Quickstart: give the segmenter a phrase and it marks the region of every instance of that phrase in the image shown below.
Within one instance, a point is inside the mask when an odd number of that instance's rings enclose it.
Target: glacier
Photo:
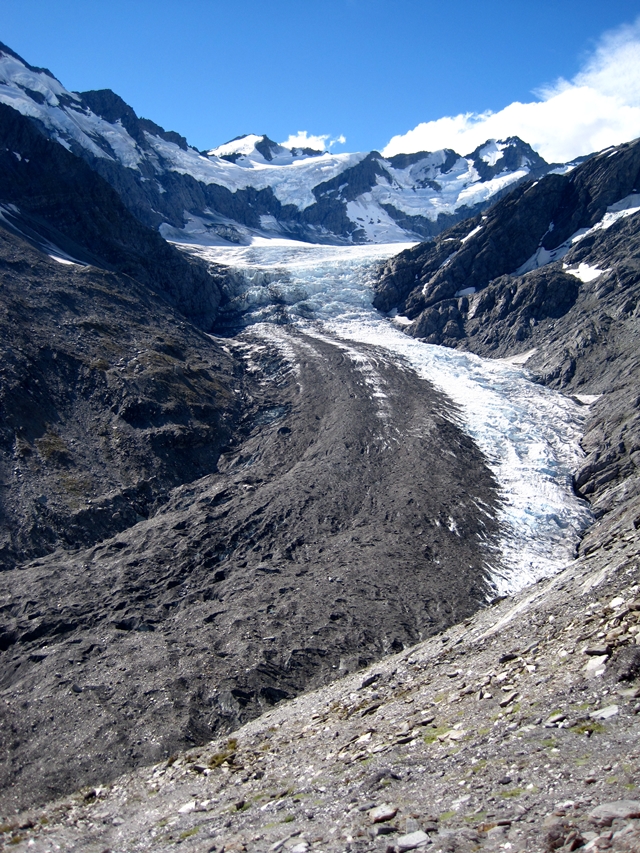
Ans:
[[[571,477],[582,456],[579,443],[589,407],[532,381],[521,362],[527,359],[493,360],[422,342],[401,332],[401,319],[382,315],[371,306],[373,277],[379,262],[406,248],[397,244],[342,247],[303,244],[284,240],[255,240],[252,246],[226,247],[181,246],[213,264],[224,264],[233,276],[235,290],[229,299],[228,310],[256,333],[270,340],[287,352],[286,324],[299,324],[307,334],[339,341],[350,358],[367,360],[357,352],[358,344],[372,345],[407,370],[412,370],[446,394],[452,404],[447,416],[463,429],[482,450],[501,490],[500,526],[501,540],[497,552],[487,556],[493,590],[498,595],[511,594],[526,585],[556,572],[573,558],[581,532],[593,520],[587,503],[574,494]],[[373,369],[369,364],[371,395],[379,394]]]

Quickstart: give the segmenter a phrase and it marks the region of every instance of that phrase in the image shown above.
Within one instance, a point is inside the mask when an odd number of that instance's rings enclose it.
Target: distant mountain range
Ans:
[[[136,115],[133,109],[109,89],[79,93],[70,92],[46,69],[33,67],[0,42],[0,101],[33,120],[44,134],[82,158],[116,190],[129,210],[142,222],[157,229],[168,239],[209,244],[247,244],[253,236],[286,237],[310,242],[334,244],[400,242],[430,239],[455,223],[478,213],[524,180],[572,167],[547,164],[529,145],[515,136],[502,141],[491,140],[464,157],[449,149],[384,158],[379,152],[334,154],[311,149],[287,148],[262,135],[245,135],[204,153],[189,145],[184,137]]]

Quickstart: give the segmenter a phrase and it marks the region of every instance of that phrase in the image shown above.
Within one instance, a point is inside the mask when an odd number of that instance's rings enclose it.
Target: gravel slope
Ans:
[[[427,847],[434,851],[512,850],[521,853],[576,849],[636,851],[640,844],[640,804],[638,797],[640,698],[640,563],[632,523],[614,547],[577,560],[556,577],[490,607],[440,635],[325,688],[281,705],[227,737],[62,801],[8,820],[4,837],[16,850],[130,853],[174,848],[196,851],[399,851]]]

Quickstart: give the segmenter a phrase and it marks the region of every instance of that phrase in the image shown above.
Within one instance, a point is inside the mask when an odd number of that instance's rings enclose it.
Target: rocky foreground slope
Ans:
[[[640,847],[639,750],[640,698],[640,566],[635,527],[631,523],[612,541],[600,540],[601,548],[573,562],[557,576],[490,607],[443,633],[328,687],[279,706],[229,736],[102,785],[84,788],[72,797],[7,819],[2,827],[5,843],[15,850],[128,853],[179,848],[186,851],[401,851],[427,849],[440,853],[510,850],[516,853],[581,850],[637,851]]]
[[[451,421],[452,408],[442,395],[373,347],[352,348],[285,329],[223,341],[204,334],[143,283],[112,270],[57,260],[8,230],[0,230],[2,377],[0,453],[3,570],[0,574],[0,751],[0,809],[12,811],[153,761],[234,728],[279,701],[336,678],[468,616],[487,599],[487,563],[498,535],[496,483],[477,448]],[[13,222],[25,225],[24,208]]]
[[[267,339],[250,335],[227,342],[207,336],[222,296],[219,274],[180,253],[132,215],[106,181],[17,111],[0,104],[0,332],[2,426],[0,430],[0,691],[0,810],[13,811],[151,762],[237,726],[284,698],[323,684],[470,615],[487,598],[486,563],[498,534],[496,483],[477,448],[450,420],[451,406],[440,394],[369,347],[352,356],[339,344],[283,330]],[[385,404],[368,389],[372,377],[386,390]]]

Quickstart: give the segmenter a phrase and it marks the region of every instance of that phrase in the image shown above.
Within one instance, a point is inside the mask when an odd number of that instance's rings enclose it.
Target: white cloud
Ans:
[[[526,141],[549,162],[563,162],[640,136],[640,17],[635,23],[604,34],[594,52],[589,56],[582,69],[571,81],[561,79],[535,93],[538,100],[527,103],[514,102],[498,112],[468,113],[423,123],[403,135],[393,137],[383,151],[384,155],[451,148],[460,153],[467,154],[490,138],[501,139],[515,135]]]
[[[337,144],[346,144],[346,138],[342,134],[335,138],[331,139],[329,134],[321,135],[309,135],[307,131],[298,131],[295,135],[291,134],[286,141],[279,143],[286,148],[310,148],[323,151],[331,149],[331,147]]]

